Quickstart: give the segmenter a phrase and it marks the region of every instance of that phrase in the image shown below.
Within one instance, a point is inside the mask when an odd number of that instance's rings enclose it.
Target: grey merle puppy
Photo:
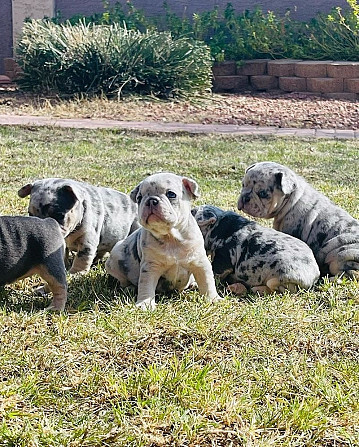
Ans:
[[[287,289],[293,292],[299,287],[307,289],[313,285],[319,277],[319,269],[312,252],[306,244],[299,240],[269,228],[264,227],[233,212],[223,210],[217,207],[209,205],[203,205],[191,210],[202,232],[207,253],[211,255],[213,272],[224,282],[229,283],[229,289],[238,294],[246,293],[247,289],[261,294],[277,291],[282,292]]]
[[[129,196],[113,189],[102,187],[97,187],[86,183],[68,179],[48,178],[23,186],[18,192],[20,197],[30,196],[28,211],[31,216],[36,216],[41,218],[52,217],[59,223],[68,249],[76,253],[69,273],[87,272],[95,261],[102,258],[105,254],[111,250],[118,240],[122,239],[139,227],[137,216],[137,205],[131,201]]]
[[[199,188],[197,183],[192,179],[171,173],[158,173],[148,177],[133,189],[130,195],[132,199],[138,203],[141,228],[124,240],[117,243],[111,252],[105,265],[108,272],[119,280],[122,287],[131,285],[138,286],[138,292],[136,306],[143,308],[154,308],[156,291],[182,290],[192,284],[195,278],[201,293],[212,300],[219,300],[210,263],[206,255],[202,235],[191,213],[191,200],[199,196]]]
[[[0,246],[1,250],[0,263],[0,285],[8,284],[20,279],[37,274],[48,283],[48,287],[54,296],[48,309],[58,310],[60,311],[64,309],[67,297],[67,289],[66,274],[64,262],[64,256],[65,244],[58,224],[52,218],[40,219],[35,217],[13,216],[0,216]]]
[[[343,274],[349,277],[359,277],[359,222],[349,214],[311,186],[300,176],[287,167],[273,162],[260,162],[249,167],[246,171],[242,184],[242,190],[238,202],[238,208],[252,216],[266,218],[274,218],[273,227],[277,230],[291,235],[307,243],[314,253],[322,274],[339,275]]]

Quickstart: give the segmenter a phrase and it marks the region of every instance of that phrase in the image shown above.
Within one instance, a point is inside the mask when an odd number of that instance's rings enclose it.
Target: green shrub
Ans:
[[[359,61],[359,6],[356,0],[346,0],[350,7],[349,11],[344,12],[338,7],[333,9],[329,15],[318,15],[310,24],[312,46],[308,49],[308,56],[315,59],[324,59]]]
[[[161,17],[146,17],[143,11],[135,8],[131,1],[126,1],[126,9],[119,2],[110,8],[107,4],[104,14],[96,14],[84,20],[100,24],[124,23],[128,29],[169,31],[174,37],[188,37],[203,41],[210,47],[212,56],[218,61],[233,59],[237,61],[256,58],[286,58],[353,60],[359,60],[358,36],[359,8],[356,0],[347,0],[350,9],[344,12],[339,8],[334,8],[329,15],[318,14],[314,19],[306,23],[293,20],[288,12],[282,16],[256,8],[252,11],[237,13],[230,2],[222,12],[217,6],[210,11],[194,14],[191,18],[178,16],[171,11],[166,2],[164,2],[165,14]],[[70,19],[74,22],[81,20],[78,16]]]
[[[209,48],[202,42],[187,38],[173,39],[170,33],[166,32],[147,31],[146,33],[121,27],[119,24],[105,25],[96,25],[83,22],[74,25],[67,23],[58,25],[48,21],[32,20],[24,24],[23,32],[18,44],[17,51],[18,61],[24,72],[19,84],[23,89],[36,91],[55,91],[61,93],[91,93],[120,94],[130,92],[166,97],[171,96],[184,96],[196,92],[201,92],[211,87],[211,71],[212,61]]]

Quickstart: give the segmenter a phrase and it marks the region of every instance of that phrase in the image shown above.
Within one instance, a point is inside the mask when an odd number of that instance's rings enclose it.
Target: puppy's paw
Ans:
[[[150,311],[154,310],[156,306],[155,299],[151,298],[153,299],[149,299],[138,302],[136,302],[136,307],[141,309],[144,310],[150,310]]]
[[[80,267],[72,266],[69,271],[70,274],[79,274],[83,275],[89,272],[90,268],[91,267],[89,267],[85,269],[81,269]]]
[[[246,286],[244,284],[240,283],[229,284],[228,287],[229,291],[239,296],[241,296],[246,295],[248,291]]]
[[[225,299],[223,298],[218,295],[215,296],[211,298],[209,298],[209,301],[213,303],[217,302],[222,301]]]
[[[54,304],[52,303],[44,309],[45,311],[54,312],[63,312],[65,308],[65,305],[57,306]]]

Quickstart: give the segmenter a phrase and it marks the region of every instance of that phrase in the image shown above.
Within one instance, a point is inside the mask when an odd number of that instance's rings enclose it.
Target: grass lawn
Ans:
[[[359,284],[353,280],[335,284],[324,281],[313,290],[294,294],[273,294],[265,297],[249,296],[244,300],[228,295],[222,303],[210,304],[194,291],[161,298],[155,312],[140,311],[133,306],[133,295],[121,290],[100,264],[85,276],[69,278],[68,310],[62,315],[42,312],[47,300],[32,295],[32,288],[39,283],[36,278],[21,281],[0,291],[0,446],[313,446],[338,447],[359,445]],[[120,132],[38,128],[10,128],[0,128],[0,149],[1,177],[0,208],[2,214],[26,214],[28,200],[17,197],[17,189],[35,179],[54,176],[78,179],[128,192],[145,176],[158,170],[166,170],[196,178],[203,195],[196,203],[210,203],[229,209],[235,209],[244,168],[252,162],[270,160],[289,165],[332,199],[359,218],[358,174],[359,142],[353,141],[277,139],[210,136],[162,136]]]

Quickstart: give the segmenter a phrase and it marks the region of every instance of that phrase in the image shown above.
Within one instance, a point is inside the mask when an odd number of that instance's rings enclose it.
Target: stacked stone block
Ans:
[[[274,60],[262,59],[258,60],[250,60],[240,64],[230,61],[214,65],[213,70],[214,79],[212,88],[216,92],[224,92],[233,93],[247,91],[266,91],[303,92],[317,94],[326,97],[349,99],[354,100],[359,99],[359,62],[329,61],[305,61],[292,59]]]
[[[21,70],[19,66],[15,61],[13,58],[4,58],[5,75],[11,82],[16,80],[21,73]]]

